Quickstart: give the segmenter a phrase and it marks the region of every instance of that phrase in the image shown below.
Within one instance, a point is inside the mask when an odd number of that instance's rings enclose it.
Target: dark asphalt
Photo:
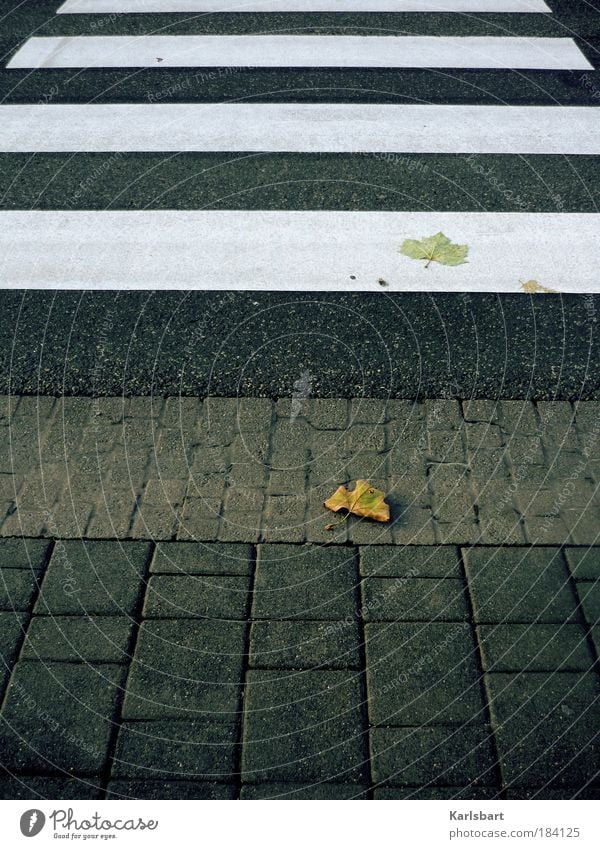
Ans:
[[[365,294],[146,292],[0,292],[0,389],[1,393],[110,394],[258,395],[289,398],[295,382],[306,369],[312,374],[312,393],[316,396],[434,397],[438,396],[552,399],[600,398],[600,358],[596,314],[600,306],[600,296],[388,294],[382,290]]]

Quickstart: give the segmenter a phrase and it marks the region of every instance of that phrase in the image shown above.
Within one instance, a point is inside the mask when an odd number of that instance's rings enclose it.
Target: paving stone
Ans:
[[[223,544],[219,543],[206,545],[199,543],[159,543],[156,547],[150,568],[151,573],[222,575],[249,575],[252,567],[251,559],[252,555],[252,549],[250,545],[242,544]]]
[[[0,539],[0,568],[3,570],[11,568],[40,570],[44,568],[50,547],[48,540],[18,538],[20,539]]]
[[[175,800],[233,800],[237,798],[238,790],[237,785],[205,781],[192,782],[188,781],[155,781],[133,780],[114,780],[109,783],[106,795],[107,799],[115,800],[120,799]]]
[[[270,495],[282,495],[295,494],[299,492],[304,492],[306,485],[306,468],[284,470],[272,469],[269,474],[267,488]]]
[[[475,548],[464,550],[464,556],[468,582],[473,601],[474,615],[477,622],[562,622],[578,619],[576,608],[577,603],[568,579],[568,573],[559,550],[550,548]]]
[[[348,536],[351,542],[358,545],[387,544],[393,542],[393,525],[390,523],[387,524],[361,519],[357,517],[351,517],[347,523]]]
[[[591,638],[595,648],[596,652],[596,656],[600,661],[600,625],[592,625],[589,630]]]
[[[497,672],[570,670],[583,671],[588,670],[594,661],[587,643],[585,628],[576,624],[548,625],[514,624],[512,625],[483,625],[479,627],[480,645],[482,650],[484,669]]]
[[[127,652],[133,624],[132,620],[125,616],[95,616],[91,617],[75,616],[50,617],[46,616],[34,616],[27,631],[22,654],[23,659],[38,660],[100,662],[124,662],[128,659]]]
[[[99,775],[105,762],[117,696],[124,677],[124,667],[107,664],[96,666],[89,664],[23,662],[17,664],[8,688],[0,722],[0,740],[4,767],[12,772],[26,771],[59,772],[93,775]]]
[[[268,430],[271,424],[273,415],[273,403],[270,399],[264,398],[242,397],[237,399],[237,419],[240,432],[252,432]]]
[[[600,624],[600,580],[595,582],[589,581],[584,581],[578,582],[578,593],[581,600],[581,604],[586,621],[591,625],[596,625]]]
[[[469,522],[460,520],[456,522],[444,522],[436,521],[434,525],[435,529],[435,540],[439,545],[446,546],[452,543],[457,543],[462,545],[469,544],[474,544],[480,541],[481,533],[481,526],[477,521]]]
[[[351,425],[358,424],[382,424],[388,419],[387,410],[387,401],[378,399],[366,398],[356,398],[351,400],[350,409],[350,416],[349,420]]]
[[[374,791],[374,800],[492,800],[502,798],[502,790],[497,787],[484,787],[468,785],[464,787],[385,787],[377,787]]]
[[[355,606],[356,569],[354,551],[348,548],[281,545],[277,546],[261,545],[258,550],[257,567],[252,615],[254,619],[342,619],[353,614]]]
[[[366,778],[366,754],[361,717],[361,693],[358,673],[350,671],[308,671],[289,673],[266,670],[250,670],[247,676],[245,730],[242,757],[242,777],[245,782],[254,783],[265,781],[296,781],[364,782]]]
[[[314,783],[307,786],[296,783],[265,783],[256,784],[243,784],[241,791],[240,798],[244,800],[326,800],[354,800],[366,798],[367,788],[354,784]]]
[[[237,734],[234,721],[222,721],[208,717],[202,721],[126,722],[120,727],[112,770],[112,778],[179,780],[198,780],[225,781],[233,779]]]
[[[330,669],[358,668],[360,664],[359,635],[357,622],[347,618],[337,622],[293,621],[257,621],[252,624],[250,644],[250,665],[254,667],[262,667],[288,669],[313,669],[319,667]]]
[[[353,453],[349,447],[349,431],[345,429],[320,431],[309,428],[305,436],[292,428],[295,426],[290,426],[290,442],[295,444],[306,442],[309,448],[312,461],[332,462],[337,460],[350,458]],[[358,426],[357,434],[360,430],[370,434],[373,427],[365,426]],[[356,445],[355,451],[367,450],[361,445]],[[276,431],[275,438],[279,435]]]
[[[565,548],[565,555],[571,572],[576,580],[593,580],[600,579],[600,547],[587,547],[583,548]]]
[[[47,520],[48,516],[46,507],[38,509],[32,510],[16,509],[6,517],[2,525],[1,532],[4,536],[25,536],[36,537],[46,535]]]
[[[475,422],[498,423],[500,415],[500,402],[493,400],[472,400],[462,401],[463,415],[466,422]]]
[[[491,707],[504,781],[508,786],[571,786],[580,787],[592,782],[597,775],[598,764],[597,731],[600,721],[600,685],[595,675],[566,672],[556,672],[552,674],[527,672],[516,675],[495,673],[487,676],[491,702]]]
[[[561,546],[572,541],[568,528],[564,523],[561,518],[548,517],[544,518],[528,517],[525,521],[526,534],[529,542],[537,546],[552,545]]]
[[[426,403],[427,426],[429,430],[437,429],[442,430],[453,430],[460,429],[463,424],[462,415],[459,402],[455,400],[437,399],[429,399]]]
[[[178,576],[163,575],[152,577],[148,584],[144,601],[143,616],[164,618],[175,617],[196,617],[212,619],[244,619],[246,615],[250,583],[248,577],[228,576]]]
[[[180,525],[177,530],[177,538],[185,540],[208,542],[216,540],[218,535],[222,503],[220,498],[200,498],[186,497],[181,515]]]
[[[351,456],[364,451],[379,453],[384,451],[385,445],[385,432],[382,425],[352,425],[346,429],[346,442],[347,448]]]
[[[256,542],[261,538],[260,514],[241,514],[236,516],[233,520],[223,516],[221,522],[218,536],[220,541],[249,542]]]
[[[16,660],[23,637],[26,625],[27,617],[23,614],[8,612],[0,612],[0,704],[7,683],[11,669]]]
[[[366,625],[367,683],[370,719],[373,724],[386,725],[421,725],[431,723],[471,722],[482,721],[483,704],[476,650],[470,626],[464,623],[377,623]]]
[[[271,542],[303,542],[305,538],[305,531],[304,518],[306,507],[306,498],[304,493],[296,495],[276,496],[269,496],[266,501],[263,530],[262,535],[265,540]]]
[[[518,434],[508,437],[506,445],[506,449],[513,465],[517,469],[522,469],[526,474],[529,466],[545,466],[545,458],[542,441],[539,436],[535,435],[524,436]],[[547,472],[547,468],[543,471]]]
[[[15,800],[47,799],[52,800],[82,800],[87,799],[94,800],[103,798],[103,791],[101,787],[101,779],[88,777],[54,778],[46,776],[24,776],[4,777],[0,778],[0,799]]]
[[[39,588],[41,577],[32,571],[23,569],[0,569],[0,611],[27,611],[30,607],[32,601]]]
[[[409,546],[368,546],[359,548],[359,559],[360,571],[363,576],[396,577],[458,578],[461,574],[458,550],[455,546]]]
[[[536,405],[538,413],[540,418],[541,426],[544,431],[567,431],[574,424],[575,418],[575,414],[571,404],[567,401],[538,401]]]
[[[459,621],[468,620],[469,613],[463,580],[452,579],[399,578],[367,578],[362,583],[362,614],[365,621],[429,621],[433,620],[448,621]]]
[[[523,525],[517,512],[510,510],[489,518],[485,513],[479,512],[479,533],[476,541],[483,545],[522,545],[526,542],[526,538]]]
[[[326,430],[332,429],[337,430],[346,428],[346,421],[348,406],[347,400],[339,399],[320,399],[307,400],[303,405],[303,412],[305,417],[315,429]]]
[[[55,546],[35,609],[35,613],[68,614],[131,614],[135,611],[149,557],[150,547],[147,543],[83,541],[72,540],[61,543]]]
[[[130,536],[129,531],[137,505],[136,496],[131,493],[119,496],[116,492],[108,504],[102,503],[93,507],[89,505],[79,505],[78,516],[68,516],[68,511],[59,508],[56,513],[60,516],[56,530],[57,534],[65,539],[86,536],[93,539],[117,538],[122,539]],[[141,536],[150,536],[144,527]],[[67,512],[67,523],[63,520]]]
[[[574,404],[576,423],[578,431],[591,432],[597,431],[600,426],[600,403],[597,401],[580,402]]]
[[[429,458],[441,463],[466,463],[466,454],[461,431],[455,431],[449,434],[447,431],[433,430],[428,432],[427,439],[427,449]]]
[[[468,449],[476,458],[479,451],[483,451],[494,450],[503,446],[504,442],[502,431],[499,426],[488,423],[480,422],[478,423],[467,423],[464,428],[466,437],[466,441]]]
[[[392,529],[393,542],[397,545],[434,545],[436,541],[432,512],[430,508],[421,508],[409,507],[394,523]]]
[[[143,622],[139,632],[135,655],[131,667],[122,715],[128,719],[154,719],[177,718],[198,719],[210,714],[220,719],[229,719],[237,710],[241,680],[246,626],[242,622],[175,619]]]
[[[419,787],[426,785],[466,786],[489,785],[495,783],[495,762],[491,733],[486,726],[470,725],[459,728],[439,726],[371,729],[370,734],[373,777],[375,782],[392,785]]]

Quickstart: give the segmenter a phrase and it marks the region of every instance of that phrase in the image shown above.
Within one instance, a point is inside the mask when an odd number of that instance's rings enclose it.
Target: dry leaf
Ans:
[[[444,265],[456,266],[467,262],[468,246],[455,244],[441,232],[429,237],[424,237],[420,240],[405,239],[400,249],[401,253],[411,258],[426,261],[425,268],[429,267],[431,262],[437,262]]]
[[[369,518],[379,522],[388,522],[390,518],[389,505],[384,501],[385,493],[373,487],[367,480],[357,480],[354,490],[348,491],[344,486],[340,486],[331,497],[324,502],[324,506],[334,512],[344,509],[350,513],[365,518]],[[328,525],[326,529],[331,530],[334,525]]]
[[[524,282],[520,280],[522,291],[529,294],[540,293],[557,293],[557,291],[553,289],[546,287],[534,280],[529,280]]]

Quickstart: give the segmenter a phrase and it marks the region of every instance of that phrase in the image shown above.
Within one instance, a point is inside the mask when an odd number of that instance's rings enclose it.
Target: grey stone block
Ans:
[[[183,721],[177,720],[146,722],[127,722],[120,728],[112,769],[112,778],[121,778],[170,781],[177,780],[196,781],[200,780],[217,781],[230,781],[234,780],[235,754],[237,745],[237,733],[234,721],[221,721],[217,718],[208,717],[201,721]]]
[[[175,620],[145,621],[140,628],[134,659],[131,666],[122,714],[127,719],[160,719],[173,718],[200,719],[210,715],[219,720],[229,720],[237,711],[241,682],[246,626],[241,621]]]
[[[240,544],[160,543],[156,548],[150,568],[151,573],[223,575],[249,575],[251,570],[251,562],[252,550],[250,545]]]
[[[575,624],[547,625],[538,624],[513,624],[509,625],[482,625],[479,629],[484,667],[487,671],[507,672],[520,671],[584,670],[589,669],[594,660],[587,644],[586,633],[582,626]]]
[[[247,677],[245,734],[242,758],[242,777],[244,782],[255,783],[265,781],[295,781],[366,782],[366,757],[360,707],[362,699],[358,673],[349,671],[308,671],[295,673],[265,670],[250,670]]]
[[[428,622],[433,620],[454,622],[468,620],[469,613],[463,580],[452,579],[399,578],[368,578],[362,582],[362,605],[363,617],[367,622],[380,621],[423,621]]]
[[[8,689],[0,723],[0,737],[3,765],[12,772],[70,773],[84,775],[99,775],[105,763],[118,691],[123,684],[124,667],[107,664],[96,666],[90,664],[22,662],[17,664]]]
[[[361,546],[359,552],[360,573],[365,576],[396,577],[405,577],[456,578],[460,576],[460,565],[457,547],[452,546]]]
[[[352,617],[355,606],[356,567],[353,549],[330,547],[300,546],[275,546],[261,545],[258,550],[257,568],[252,616],[256,619],[344,619],[347,615]]]
[[[568,579],[568,573],[560,551],[553,548],[483,548],[475,547],[464,551],[467,577],[473,601],[475,621],[480,622],[563,622],[577,619],[577,603]]]
[[[257,667],[292,669],[312,669],[320,667],[326,669],[358,668],[360,663],[358,623],[350,619],[332,622],[300,621],[257,621],[252,624],[250,647],[250,666]]]
[[[143,614],[146,618],[157,617],[162,618],[185,617],[215,619],[244,619],[248,608],[249,578],[241,576],[208,576],[202,575],[184,576],[162,575],[150,577],[144,601]]]
[[[378,783],[403,786],[420,787],[427,785],[442,785],[475,787],[494,783],[496,777],[492,735],[486,726],[471,725],[460,727],[437,726],[370,729],[372,767],[374,780]]]
[[[34,612],[41,614],[131,614],[135,611],[142,588],[150,547],[147,543],[80,541],[72,540],[56,544]]]
[[[378,725],[415,725],[463,722],[483,722],[484,708],[475,646],[470,626],[464,623],[377,623],[366,625],[367,683],[370,721]]]

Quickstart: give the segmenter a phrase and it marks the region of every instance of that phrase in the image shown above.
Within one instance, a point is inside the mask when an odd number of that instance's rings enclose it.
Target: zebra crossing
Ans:
[[[0,212],[0,286],[30,288],[202,288],[378,291],[519,291],[525,280],[565,293],[600,292],[600,217],[596,206],[600,128],[594,52],[554,11],[552,0],[245,0],[67,0],[56,9],[47,34],[38,28],[12,50],[1,73],[35,77],[40,96],[0,104],[0,158],[8,172]],[[331,78],[363,69],[384,71],[400,81],[406,73],[429,74],[431,97],[403,95],[386,102],[387,91],[332,86]],[[468,262],[457,267],[418,263],[398,252],[402,240],[440,233],[469,246]],[[68,103],[79,79],[111,70],[126,80],[144,72],[147,84],[136,100],[110,99],[117,82],[98,99],[81,91]],[[492,74],[499,91],[510,78],[512,92],[530,85],[530,71],[551,105],[493,96],[488,104],[483,73]],[[472,75],[470,102],[436,102],[435,83],[461,71]],[[227,96],[227,72],[240,85],[260,73],[271,74],[261,95]],[[364,36],[343,26],[332,32],[321,26],[321,13],[359,13]],[[225,93],[218,101],[192,91],[189,74],[201,81],[221,76]],[[583,102],[571,106],[543,89],[559,73]],[[408,21],[455,21],[451,31],[409,33],[402,25]],[[278,87],[279,72],[313,74],[313,88]],[[396,21],[395,30],[373,33],[369,22],[384,12]],[[261,29],[240,33],[238,21],[260,13]],[[169,32],[184,16],[188,29],[216,28],[219,32]],[[303,24],[284,31],[286,12]],[[57,74],[66,74],[61,89],[51,89]],[[490,32],[471,35],[474,20]],[[165,72],[180,82],[164,88]],[[115,33],[95,34],[108,21]]]

